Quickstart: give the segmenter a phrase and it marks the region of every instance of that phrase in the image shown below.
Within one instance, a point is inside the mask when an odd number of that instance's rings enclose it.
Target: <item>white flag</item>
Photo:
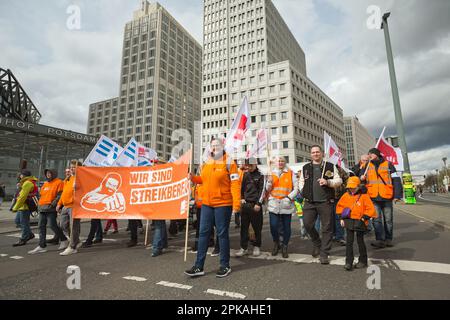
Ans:
[[[112,166],[122,152],[123,148],[115,142],[106,136],[102,135],[98,141],[96,145],[86,159],[83,164],[83,166],[92,167],[108,167]]]
[[[269,131],[266,129],[261,129],[257,131],[255,142],[252,147],[252,149],[248,150],[247,153],[246,157],[247,159],[252,158],[263,158],[267,156],[266,151],[267,151],[267,147],[271,142],[270,143],[270,138]]]
[[[327,157],[327,161],[334,164],[335,165],[337,165],[343,169],[348,172],[348,170],[345,165],[343,158],[344,160],[344,158],[342,153],[337,145],[328,133],[324,131],[324,135],[325,153]]]
[[[244,97],[243,101],[238,112],[236,117],[227,135],[225,147],[225,151],[230,154],[232,154],[241,146],[245,139],[245,135],[247,131],[250,127],[251,122],[249,109],[247,97]]]
[[[138,143],[138,148],[137,146],[138,152],[138,162],[137,166],[141,167],[146,166],[150,166],[154,165],[155,160],[159,159],[158,158],[156,151],[150,148],[148,148]]]
[[[122,152],[117,159],[114,164],[114,166],[119,167],[134,167],[138,165],[138,144],[134,138],[132,138],[128,143]]]

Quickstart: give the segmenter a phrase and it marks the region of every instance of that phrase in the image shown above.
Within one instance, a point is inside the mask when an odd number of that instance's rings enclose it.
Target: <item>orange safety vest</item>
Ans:
[[[380,196],[381,198],[389,200],[393,198],[394,194],[393,182],[389,168],[389,161],[385,161],[378,167],[378,176],[377,174],[375,166],[372,162],[369,165],[366,188],[367,186],[369,196],[374,199]]]
[[[271,192],[272,197],[280,200],[288,196],[293,190],[293,181],[292,176],[293,174],[291,170],[286,171],[288,172],[283,172],[279,178],[276,174],[271,175],[273,176],[273,188]]]

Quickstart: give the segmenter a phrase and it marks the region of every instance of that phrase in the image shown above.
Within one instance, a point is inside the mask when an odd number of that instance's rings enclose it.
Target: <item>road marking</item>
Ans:
[[[19,260],[25,258],[21,256],[11,256],[10,258],[15,260]]]
[[[207,294],[211,294],[225,297],[229,297],[239,299],[245,299],[246,297],[245,295],[238,293],[224,291],[211,289],[208,289],[206,292]]]
[[[157,283],[157,285],[161,285],[162,286],[176,288],[185,290],[189,290],[193,288],[192,286],[175,283],[172,283],[164,281],[160,281],[162,282]]]
[[[392,268],[393,267],[387,264],[394,264],[397,269],[401,271],[422,272],[442,274],[446,274],[450,275],[450,265],[448,264],[427,262],[414,261],[396,260],[371,259],[370,259],[373,265],[374,264]]]
[[[105,239],[104,237],[103,241],[112,242],[116,242],[119,240],[113,239]]]
[[[281,299],[267,298],[264,300],[275,301],[277,301]]]
[[[9,255],[7,254],[0,254],[0,257],[7,257]]]
[[[5,235],[8,237],[21,238],[21,233],[13,233],[15,234]],[[54,236],[52,235],[46,235],[46,240],[50,240],[54,238]],[[36,238],[34,239],[38,239],[40,238],[38,234],[36,234]]]
[[[140,282],[144,282],[148,280],[145,278],[133,276],[126,276],[128,277],[123,277],[123,279],[134,281]]]
[[[104,272],[99,272],[99,275],[104,276],[110,275],[112,273]]]

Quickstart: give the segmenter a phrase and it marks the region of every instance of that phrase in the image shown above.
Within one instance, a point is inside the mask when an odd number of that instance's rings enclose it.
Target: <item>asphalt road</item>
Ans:
[[[450,195],[446,195],[429,193],[424,193],[422,197],[418,197],[418,201],[423,203],[427,203],[444,207],[446,207],[450,208]]]
[[[358,299],[369,300],[392,299],[450,299],[450,232],[444,229],[397,211],[395,217],[395,247],[378,251],[371,250],[369,243],[373,236],[366,239],[372,263],[380,266],[381,276],[381,289],[368,290],[367,283],[369,276],[364,269],[346,273],[342,266],[346,248],[334,246],[332,265],[322,266],[309,256],[312,249],[311,242],[298,238],[299,223],[295,220],[293,227],[296,231],[289,250],[292,254],[288,260],[275,259],[265,254],[259,258],[231,258],[232,274],[224,279],[216,279],[219,258],[208,256],[205,267],[206,277],[188,279],[182,272],[193,265],[195,254],[188,253],[188,263],[183,261],[184,234],[180,234],[177,238],[169,240],[170,249],[160,257],[152,258],[151,252],[142,245],[129,249],[125,247],[129,235],[123,230],[115,236],[108,235],[104,243],[88,249],[81,249],[78,254],[67,257],[59,256],[55,246],[49,246],[47,253],[31,256],[26,253],[37,245],[37,239],[33,240],[25,247],[13,248],[12,244],[18,240],[17,234],[0,235],[0,299],[103,299],[198,300],[228,299],[233,300],[254,300],[277,299],[284,300],[319,299]],[[81,290],[68,290],[66,283],[70,275],[67,271],[68,266],[78,266],[81,271]],[[266,217],[262,252],[270,252],[272,245]],[[239,249],[239,237],[237,229],[231,228],[231,249]],[[87,235],[89,224],[83,224],[82,235]]]

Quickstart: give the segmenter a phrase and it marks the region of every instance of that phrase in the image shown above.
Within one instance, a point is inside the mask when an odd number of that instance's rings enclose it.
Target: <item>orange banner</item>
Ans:
[[[189,164],[191,160],[191,150],[177,161],[173,163],[151,167],[134,167],[124,168],[102,167],[78,167],[76,176],[75,197],[73,212],[74,218],[81,219],[133,219],[156,220],[170,220],[187,219],[189,210],[190,192],[190,182],[188,178]]]

